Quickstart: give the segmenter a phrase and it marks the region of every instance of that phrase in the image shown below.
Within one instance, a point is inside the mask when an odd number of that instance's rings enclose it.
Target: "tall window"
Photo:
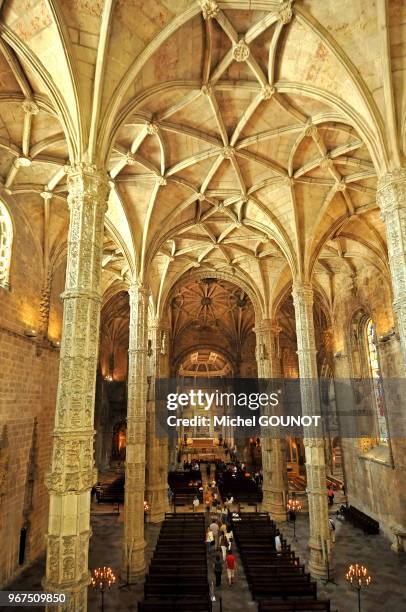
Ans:
[[[8,211],[4,204],[0,200],[0,287],[9,288],[9,274],[11,259],[11,254],[13,235],[13,229],[11,219]]]
[[[377,419],[377,437],[380,444],[388,444],[388,434],[387,423],[385,413],[385,407],[384,392],[381,371],[379,361],[379,357],[377,349],[377,342],[374,325],[371,319],[368,319],[366,326],[366,333],[368,360],[373,389]]]

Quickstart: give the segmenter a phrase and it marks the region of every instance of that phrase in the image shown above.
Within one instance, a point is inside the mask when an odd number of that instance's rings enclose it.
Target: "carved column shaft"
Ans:
[[[262,507],[264,511],[268,511],[274,520],[281,521],[286,520],[286,506],[288,490],[285,441],[282,437],[274,438],[269,437],[269,431],[265,428],[264,433],[261,437],[263,476],[263,498]],[[257,337],[257,351],[258,377],[266,379],[278,379],[281,375],[280,361],[278,355],[278,336],[281,329],[268,320],[263,320],[256,329]]]
[[[124,526],[123,578],[131,582],[143,574],[145,567],[144,551],[145,547],[144,534],[145,457],[146,427],[147,372],[148,330],[147,326],[149,293],[145,287],[139,284],[134,284],[129,288],[130,306],[129,352],[127,417],[126,460],[125,483]]]
[[[152,353],[150,399],[147,405],[148,410],[147,421],[147,467],[146,498],[150,506],[149,521],[154,523],[162,521],[168,508],[167,485],[168,455],[168,444],[167,439],[163,437],[163,432],[157,432],[155,418],[155,380],[163,376],[162,349],[165,342],[164,331],[158,320],[153,320],[149,326]]]
[[[319,434],[307,427],[304,441],[306,460],[307,488],[309,510],[310,532],[309,544],[310,552],[309,569],[313,576],[326,576],[327,557],[330,547],[330,542],[328,518],[328,508],[326,490],[326,474],[324,440]],[[320,414],[320,405],[313,312],[313,291],[310,285],[296,283],[293,289],[293,295],[295,310],[298,355],[302,406],[302,414],[310,416]]]
[[[39,332],[41,337],[47,337],[48,331],[49,322],[50,306],[51,296],[52,274],[52,269],[47,268],[46,272],[45,277],[41,291],[40,306],[40,315]]]
[[[44,586],[47,591],[64,591],[70,594],[69,611],[85,611],[87,607],[87,586],[90,580],[88,565],[88,544],[91,533],[90,524],[90,490],[96,479],[93,457],[95,380],[98,348],[101,297],[100,293],[101,263],[104,221],[108,191],[107,175],[90,167],[71,167],[68,172],[68,202],[70,210],[70,220],[65,291],[63,295],[64,309],[59,375],[51,469],[46,478],[46,482],[50,495],[46,572]]]
[[[394,300],[393,305],[397,320],[402,350],[403,362],[406,368],[406,169],[400,169],[386,175],[379,181],[377,195],[377,199],[385,221],[390,268],[391,272]]]

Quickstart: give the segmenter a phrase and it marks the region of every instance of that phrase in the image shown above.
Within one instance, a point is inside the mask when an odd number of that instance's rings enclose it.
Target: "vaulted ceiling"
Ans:
[[[375,4],[365,0],[343,0],[338,11],[336,0],[272,0],[141,2],[137,0],[75,0],[71,2],[10,0],[1,3],[0,50],[0,166],[3,199],[20,206],[51,263],[66,251],[68,218],[64,165],[83,160],[108,168],[112,186],[106,222],[103,287],[109,298],[136,275],[152,288],[152,307],[158,315],[166,310],[174,284],[206,275],[233,281],[251,296],[263,316],[272,316],[293,277],[312,278],[331,305],[336,297],[335,276],[354,276],[366,265],[385,276],[388,272],[384,229],[375,198],[377,177],[404,160],[405,125],[403,28],[406,21],[406,7],[401,0]]]

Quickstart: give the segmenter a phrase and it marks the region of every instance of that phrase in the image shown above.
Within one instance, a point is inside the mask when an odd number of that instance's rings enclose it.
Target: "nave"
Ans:
[[[140,587],[118,589],[123,580],[142,585],[160,528],[169,510],[168,484],[174,490],[173,511],[199,512],[205,503],[203,479],[175,475],[196,458],[244,463],[234,495],[245,513],[266,512],[298,555],[323,598],[341,611],[357,603],[344,577],[349,564],[367,562],[373,583],[361,593],[366,607],[399,606],[398,578],[403,570],[406,541],[406,2],[397,0],[3,0],[0,11],[0,589],[8,588],[23,576],[47,593],[60,592],[71,599],[55,612],[84,612],[99,605],[90,584],[102,562],[110,565],[118,583],[106,595],[106,605],[132,605]],[[209,396],[219,387],[231,394],[251,385],[281,398],[270,418],[301,417],[311,424],[285,432],[280,421],[268,432],[247,424],[245,430],[209,419],[196,422],[194,412],[226,418],[228,405],[182,405],[178,396],[199,388]],[[329,518],[343,504],[348,519],[334,539]],[[158,392],[162,380],[180,401],[173,411]],[[168,412],[182,420],[171,436],[160,435]],[[298,542],[286,520],[287,506],[297,519]],[[331,570],[338,585],[322,585]],[[243,411],[254,419],[256,407],[249,403]],[[323,417],[318,432],[313,420]]]
[[[234,503],[235,511],[242,505],[241,522],[234,522],[235,539],[232,547],[237,561],[236,582],[230,589],[227,585],[226,571],[223,571],[221,588],[214,587],[213,563],[216,552],[206,553],[204,541],[205,529],[212,520],[217,517],[217,513],[208,513],[203,503],[195,513],[187,502],[167,514],[163,523],[145,525],[147,575],[151,575],[152,566],[159,572],[159,563],[164,567],[161,579],[156,584],[168,584],[172,597],[161,599],[165,591],[162,587],[150,592],[148,598],[144,580],[126,587],[125,576],[105,595],[104,612],[122,611],[159,612],[191,612],[245,611],[273,612],[319,611],[344,612],[356,609],[357,599],[344,576],[350,562],[359,562],[367,566],[373,578],[371,587],[362,594],[362,611],[375,612],[388,609],[403,610],[406,605],[406,594],[404,588],[404,573],[406,569],[406,560],[395,556],[389,551],[383,535],[368,536],[348,522],[335,519],[336,529],[333,563],[331,570],[331,583],[320,579],[315,583],[308,574],[308,550],[309,524],[307,515],[298,515],[294,535],[292,522],[287,520],[274,527],[268,516],[249,505]],[[92,504],[92,524],[93,534],[90,546],[89,563],[91,567],[107,565],[115,569],[120,566],[122,553],[121,542],[123,535],[123,512],[113,503],[99,504],[95,498]],[[40,560],[22,574],[19,579],[10,585],[10,589],[39,590],[44,570],[44,560]],[[279,559],[272,569],[272,554],[263,552],[268,530],[281,532],[283,548],[282,553],[290,562]],[[180,565],[191,583],[192,599],[186,597],[187,580],[181,581],[180,600],[176,595],[176,564]],[[100,593],[89,588],[88,606],[91,611],[100,609]],[[317,601],[312,592],[301,591],[292,571],[317,589]],[[199,535],[197,539],[177,529],[184,524],[191,526]],[[204,486],[215,477],[214,463],[209,479],[205,474],[205,465],[203,464],[202,478]],[[330,511],[334,518],[340,503],[340,497]],[[283,607],[277,608],[281,593],[285,598]],[[295,570],[286,570],[289,563],[294,563]],[[137,608],[138,602],[143,602],[144,606]],[[214,593],[216,601],[209,601]],[[193,563],[197,566],[194,574]],[[165,547],[165,537],[169,539]]]

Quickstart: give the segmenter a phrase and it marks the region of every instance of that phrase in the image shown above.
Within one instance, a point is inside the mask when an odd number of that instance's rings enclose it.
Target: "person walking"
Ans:
[[[200,503],[198,496],[196,495],[193,500],[193,512],[196,512],[198,510]]]
[[[221,581],[223,568],[223,564],[221,560],[219,555],[216,555],[216,557],[214,565],[214,572],[216,580],[216,587],[220,587],[221,585]]]
[[[216,550],[218,549],[219,543],[219,527],[218,523],[214,520],[213,520],[209,527],[213,534],[214,538],[214,545]]]
[[[174,494],[171,488],[172,487],[168,487],[168,491],[167,491],[169,507],[172,507],[173,504]]]
[[[213,549],[214,545],[214,535],[212,531],[209,526],[206,532],[206,536],[205,540],[207,549],[207,553],[210,554]]]
[[[221,532],[220,542],[220,546],[222,553],[223,561],[225,562],[227,554],[227,550],[229,547],[228,539],[227,538],[224,532]]]
[[[329,522],[330,538],[333,545],[335,543],[336,535],[336,528],[334,520],[331,516],[329,519]]]
[[[236,568],[237,566],[235,557],[231,549],[227,554],[226,557],[226,565],[228,581],[229,587],[231,587],[234,582],[235,578],[235,574]]]
[[[233,532],[231,526],[228,526],[227,529],[226,536],[228,543],[228,550],[231,550],[231,546],[233,541]]]
[[[331,485],[329,485],[327,493],[328,497],[329,504],[331,507],[334,503],[334,491]]]

